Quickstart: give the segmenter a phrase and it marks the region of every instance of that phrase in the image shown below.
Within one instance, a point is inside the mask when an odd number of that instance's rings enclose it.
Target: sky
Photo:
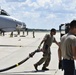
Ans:
[[[59,29],[59,25],[71,22],[72,20],[76,19],[76,0],[0,0],[0,7],[5,10],[12,16],[24,22],[25,22],[27,28],[42,29],[49,29],[54,28],[58,30]]]

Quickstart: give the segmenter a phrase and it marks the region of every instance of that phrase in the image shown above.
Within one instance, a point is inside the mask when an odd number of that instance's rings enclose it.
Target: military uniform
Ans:
[[[51,56],[49,55],[51,55],[50,48],[51,44],[54,42],[55,38],[52,36],[48,34],[46,34],[44,38],[45,39],[46,39],[43,45],[43,49],[42,47],[43,53],[43,57],[34,65],[38,65],[37,66],[42,64],[44,61],[43,68],[46,68],[49,64]]]
[[[63,59],[63,63],[64,75],[74,75],[74,68],[75,70],[74,63],[73,54],[72,50],[72,46],[76,46],[76,36],[71,33],[68,33],[64,35],[61,39],[61,51]]]

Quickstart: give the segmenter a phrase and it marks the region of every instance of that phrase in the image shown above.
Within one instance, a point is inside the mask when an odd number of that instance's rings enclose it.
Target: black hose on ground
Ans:
[[[30,58],[33,57],[36,52],[40,52],[40,50],[36,49],[38,50],[34,50],[36,51],[30,53],[28,57],[16,64],[6,68],[0,70],[0,72],[3,72],[14,68],[17,67],[22,64]]]

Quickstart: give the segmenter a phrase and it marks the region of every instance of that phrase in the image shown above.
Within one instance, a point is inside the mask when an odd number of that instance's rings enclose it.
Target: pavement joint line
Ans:
[[[33,46],[23,45],[0,45],[1,48],[1,46],[4,47],[35,47],[37,46]]]
[[[18,51],[19,49],[15,51],[10,53],[10,54],[5,56],[1,58],[0,57],[0,61],[7,57],[8,57],[12,54]]]
[[[23,49],[19,49],[6,56],[1,58],[0,59],[1,60],[5,58],[10,56],[12,54],[18,51],[18,50],[22,50]],[[38,38],[36,41],[32,42],[32,43],[27,45],[26,47],[30,47],[28,46],[34,43],[39,40]],[[20,48],[22,48],[21,46]]]
[[[1,48],[1,46],[4,47],[24,47],[21,45],[0,45]]]

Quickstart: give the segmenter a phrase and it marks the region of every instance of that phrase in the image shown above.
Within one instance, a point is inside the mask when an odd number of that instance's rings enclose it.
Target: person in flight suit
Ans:
[[[43,63],[44,63],[42,69],[43,70],[50,70],[47,68],[45,68],[49,65],[51,56],[49,55],[51,55],[50,48],[50,47],[54,41],[58,46],[60,44],[58,43],[53,35],[57,34],[56,33],[56,29],[52,28],[50,31],[50,34],[46,34],[45,36],[38,47],[38,49],[39,49],[43,52],[43,56],[38,62],[34,64],[35,69],[38,71],[38,66],[42,64]],[[43,46],[41,50],[40,48],[42,44],[43,44]]]

